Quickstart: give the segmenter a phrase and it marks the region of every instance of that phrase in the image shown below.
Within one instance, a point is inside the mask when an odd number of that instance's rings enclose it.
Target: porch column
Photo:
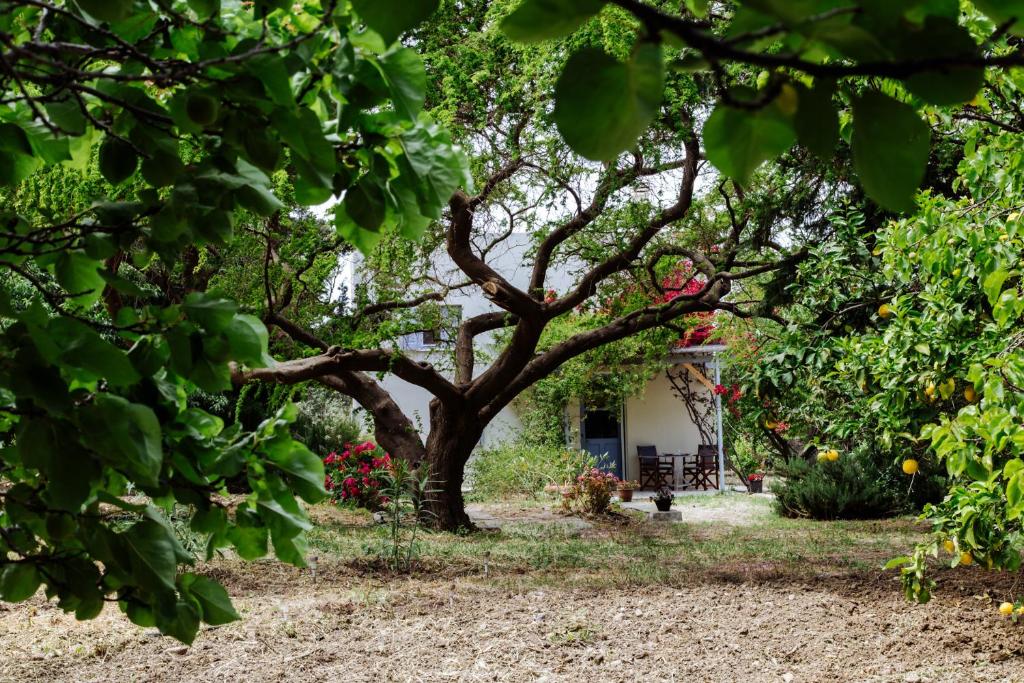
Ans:
[[[725,469],[723,435],[722,408],[722,398],[720,394],[715,393],[716,424],[718,453],[718,476],[719,492],[725,491]],[[714,352],[714,368],[715,386],[721,385],[721,366],[719,352]]]

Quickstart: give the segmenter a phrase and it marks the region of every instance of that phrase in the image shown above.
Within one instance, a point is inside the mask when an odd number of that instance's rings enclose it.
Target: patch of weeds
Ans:
[[[564,646],[578,646],[591,644],[596,640],[598,633],[597,629],[586,623],[581,623],[577,622],[569,625],[555,632],[548,634],[548,639],[552,644]]]

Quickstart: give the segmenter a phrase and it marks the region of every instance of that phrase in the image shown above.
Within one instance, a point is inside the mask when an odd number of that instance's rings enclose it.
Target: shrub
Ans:
[[[593,457],[585,452],[531,445],[520,442],[511,442],[491,448],[482,449],[469,464],[468,476],[472,489],[472,497],[477,500],[499,499],[517,496],[535,496],[543,491],[548,485],[561,485],[572,481],[583,471],[594,464]]]
[[[905,508],[906,500],[887,486],[881,473],[865,456],[845,455],[834,461],[826,460],[814,463],[803,460],[794,460],[777,469],[785,480],[773,486],[776,510],[782,515],[790,517],[807,517],[824,520],[843,519],[867,519],[887,517],[896,514]]]
[[[405,460],[395,459],[383,472],[383,484],[381,489],[382,521],[386,524],[387,534],[386,541],[376,546],[376,554],[391,571],[410,571],[420,550],[417,535],[427,511],[426,506],[433,493],[428,467],[424,466],[414,470]]]
[[[617,487],[619,480],[614,474],[602,472],[595,467],[580,474],[567,488],[563,496],[563,507],[568,511],[589,514],[601,514],[607,511],[611,498],[612,493]]]
[[[333,452],[323,459],[326,473],[325,486],[335,502],[352,505],[374,511],[378,510],[389,501],[381,491],[389,481],[390,456],[374,443],[368,441],[355,446],[346,444],[340,454]]]
[[[296,404],[299,410],[297,418],[292,427],[293,437],[302,442],[311,450],[316,453],[340,452],[346,448],[346,444],[353,444],[362,441],[361,437],[364,432],[363,425],[351,413],[351,404],[332,391],[317,387],[308,389],[302,401]]]

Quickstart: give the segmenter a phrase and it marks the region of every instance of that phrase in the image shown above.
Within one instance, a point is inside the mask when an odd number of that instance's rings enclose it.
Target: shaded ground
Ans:
[[[1015,577],[991,575],[977,569],[939,570],[936,598],[924,607],[906,604],[894,576],[876,567],[911,543],[920,530],[909,521],[822,524],[771,518],[764,502],[739,496],[705,502],[707,514],[724,515],[732,507],[743,524],[697,523],[652,526],[623,515],[573,535],[544,520],[558,515],[535,504],[487,506],[487,514],[506,521],[502,532],[463,538],[428,535],[422,550],[422,570],[410,576],[383,576],[370,570],[372,549],[383,537],[361,517],[318,507],[319,524],[310,541],[319,555],[317,576],[269,561],[246,564],[225,558],[203,568],[227,584],[245,620],[202,632],[191,649],[131,626],[110,608],[97,621],[80,624],[37,597],[28,605],[0,607],[0,680],[7,681],[680,681],[1024,681],[1024,628],[996,617],[994,603],[1010,595]]]

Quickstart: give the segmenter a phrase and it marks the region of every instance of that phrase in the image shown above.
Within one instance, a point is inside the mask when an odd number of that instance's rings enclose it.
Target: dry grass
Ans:
[[[550,521],[556,514],[535,503],[487,506],[487,513],[506,522],[503,532],[460,537],[429,533],[424,539],[421,564],[411,576],[376,573],[365,550],[382,540],[365,516],[321,507],[314,511],[318,525],[310,540],[318,559],[317,577],[271,561],[246,563],[224,558],[202,568],[226,583],[245,619],[238,623],[203,631],[191,648],[131,626],[114,609],[83,625],[38,598],[17,607],[0,607],[0,680],[11,681],[621,681],[644,679],[658,681],[1024,681],[1024,630],[996,617],[993,604],[1013,591],[1012,578],[966,569],[940,571],[938,597],[925,607],[905,603],[893,575],[878,570],[883,560],[905,550],[922,531],[911,521],[817,523],[776,519],[755,499],[736,497],[683,501],[689,524],[651,525],[624,514],[596,524],[579,535]]]

